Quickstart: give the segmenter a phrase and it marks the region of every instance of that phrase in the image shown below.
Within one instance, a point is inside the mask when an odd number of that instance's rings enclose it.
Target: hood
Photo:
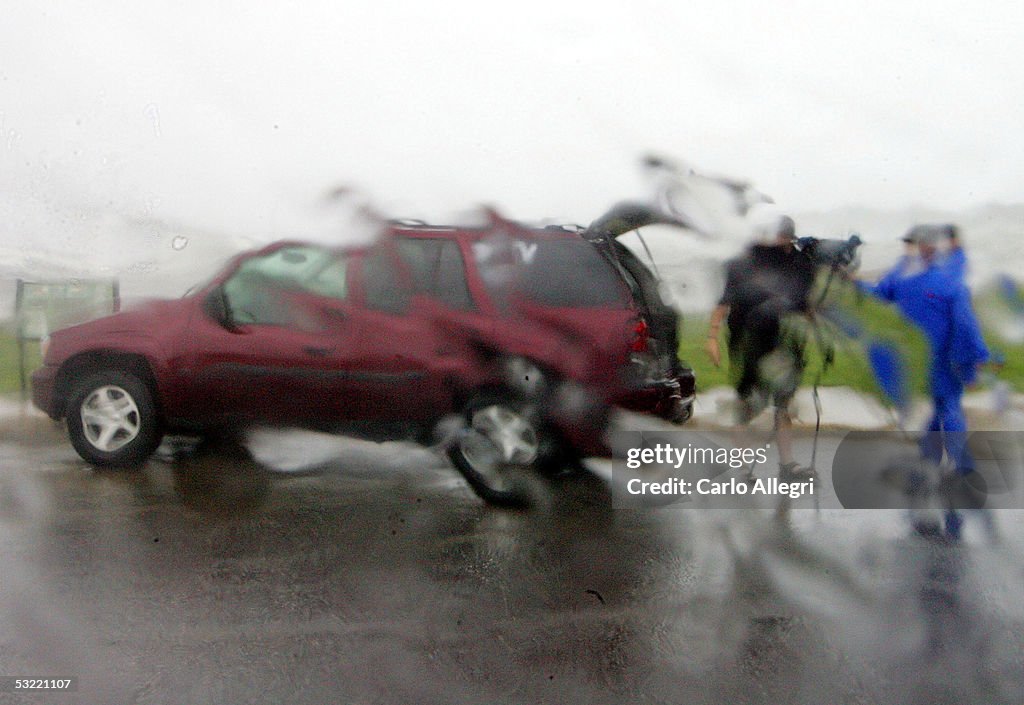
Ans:
[[[83,336],[134,334],[152,334],[155,330],[159,330],[164,322],[171,322],[187,305],[188,299],[175,299],[171,300],[155,300],[147,302],[135,308],[51,332],[51,341],[76,338]]]

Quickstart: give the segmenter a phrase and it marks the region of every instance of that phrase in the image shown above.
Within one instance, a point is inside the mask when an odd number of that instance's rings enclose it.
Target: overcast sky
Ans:
[[[517,219],[561,218],[587,223],[614,200],[645,193],[637,156],[651,149],[689,161],[702,169],[748,178],[794,212],[842,205],[967,207],[993,201],[1020,202],[1024,170],[1024,2],[724,2],[720,0],[601,2],[357,2],[289,3],[139,1],[68,6],[24,1],[6,6],[0,26],[0,194],[6,205],[0,237],[19,237],[78,210],[148,215],[231,232],[290,234],[297,212],[340,183],[360,190],[393,215],[441,217],[476,204],[492,202]]]

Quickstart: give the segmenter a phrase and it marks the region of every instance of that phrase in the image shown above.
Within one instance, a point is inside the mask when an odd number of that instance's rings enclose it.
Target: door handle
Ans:
[[[303,349],[304,352],[311,356],[318,357],[325,357],[331,352],[331,348],[311,346],[304,346]]]

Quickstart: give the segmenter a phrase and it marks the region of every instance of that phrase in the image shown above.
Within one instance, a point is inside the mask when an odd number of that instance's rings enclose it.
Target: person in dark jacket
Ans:
[[[712,314],[706,350],[713,363],[719,366],[721,358],[718,336],[722,321],[727,322],[729,359],[740,405],[739,422],[746,425],[769,401],[775,405],[774,425],[780,461],[780,477],[789,480],[814,478],[813,468],[802,467],[792,458],[791,421],[788,408],[803,371],[802,351],[784,350],[782,330],[784,318],[790,314],[810,314],[809,296],[814,283],[816,270],[811,260],[795,249],[795,222],[787,216],[782,216],[768,233],[769,242],[752,245],[742,256],[727,263],[725,284],[722,296]],[[777,353],[783,357],[787,370],[786,374],[773,376],[766,373],[767,362]]]

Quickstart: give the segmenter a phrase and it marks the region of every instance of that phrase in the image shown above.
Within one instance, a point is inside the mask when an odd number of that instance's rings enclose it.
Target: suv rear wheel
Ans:
[[[152,393],[147,385],[132,374],[115,370],[104,370],[89,375],[74,387],[67,408],[66,419],[71,443],[82,458],[94,465],[120,467],[137,467],[150,457],[160,443],[162,435]]]
[[[507,507],[524,507],[530,505],[532,497],[531,488],[536,481],[537,472],[545,472],[555,468],[565,457],[564,450],[553,433],[544,426],[537,404],[517,399],[512,391],[505,395],[491,394],[478,397],[465,407],[466,426],[449,447],[448,454],[453,464],[465,478],[476,494],[491,504]]]

